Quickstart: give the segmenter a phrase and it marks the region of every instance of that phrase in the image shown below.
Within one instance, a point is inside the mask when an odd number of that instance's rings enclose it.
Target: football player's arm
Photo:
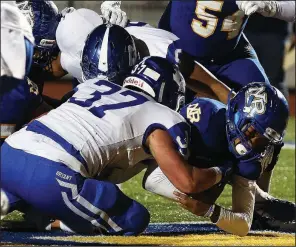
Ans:
[[[217,225],[221,229],[230,233],[241,236],[246,236],[250,230],[252,222],[254,209],[256,188],[256,182],[252,180],[249,180],[240,176],[234,175],[232,186],[232,211],[216,205],[213,215],[211,217],[211,221]]]
[[[179,190],[184,193],[198,193],[207,189],[220,182],[222,178],[222,174],[221,170],[216,167],[207,169],[202,169],[192,166],[187,163],[182,155],[178,152],[170,134],[166,131],[161,129],[156,129],[148,136],[145,143],[148,148],[155,159],[160,168],[174,186]]]
[[[232,210],[229,210],[222,207],[214,204],[207,207],[205,203],[201,202],[183,194],[178,193],[177,191],[175,192],[176,198],[184,208],[197,215],[198,216],[210,217],[211,221],[217,225],[221,229],[225,231],[239,236],[243,236],[247,235],[251,227],[254,209],[256,185],[255,181],[248,180],[240,176],[235,175],[233,179],[232,190]],[[208,207],[208,211],[206,210]]]
[[[295,1],[276,1],[278,6],[277,5],[277,10],[274,16],[274,18],[280,19],[289,22],[295,22],[296,18],[295,9]]]
[[[239,9],[245,12],[246,15],[250,15],[256,12],[260,13],[261,14],[266,17],[271,17],[275,18],[289,22],[295,22],[296,18],[295,9],[295,1],[236,1],[237,4]]]
[[[158,166],[155,160],[149,160],[147,163],[145,160],[145,163],[148,167],[144,175],[142,183],[143,188],[148,191],[153,193],[164,197],[169,199],[176,200],[174,193],[176,191],[182,193],[176,189],[174,185],[171,183]],[[220,183],[201,193],[191,194],[192,197],[205,203],[213,204],[221,194],[225,186],[225,183]]]
[[[212,98],[216,98],[223,103],[227,105],[229,95],[231,91],[229,87],[219,80],[209,71],[205,67],[198,63],[194,62],[193,58],[185,53],[182,53],[180,57],[180,69],[184,76],[186,81],[187,86],[192,90],[198,94],[202,91],[205,91],[204,93],[209,94],[208,97]],[[209,88],[205,90],[200,84],[201,83]],[[235,95],[232,91],[231,98]]]
[[[205,67],[198,63],[196,63],[193,72],[190,77],[190,79],[198,80],[208,86],[214,93],[222,103],[227,104],[229,95],[231,92],[231,98],[235,95],[228,86],[227,86],[221,81],[216,78],[212,73],[208,71]]]

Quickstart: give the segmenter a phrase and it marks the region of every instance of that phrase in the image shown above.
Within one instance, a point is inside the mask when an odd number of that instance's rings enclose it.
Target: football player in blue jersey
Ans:
[[[43,85],[44,81],[53,78],[52,74],[61,73],[55,65],[56,61],[60,58],[58,57],[59,51],[56,41],[55,35],[58,24],[61,17],[59,14],[57,6],[55,5],[53,1],[36,1],[16,1],[18,7],[27,19],[30,24],[32,28],[33,35],[35,39],[35,44],[33,60],[32,66],[31,70],[29,74],[30,79],[37,83],[39,87],[41,92],[42,92]]]
[[[40,95],[37,85],[27,78],[31,66],[34,47],[34,38],[32,34],[32,30],[26,19],[17,8],[18,7],[5,3],[1,3],[1,30],[2,35],[1,42],[1,93],[0,116],[1,138],[0,143],[8,136],[19,128],[28,121],[41,114],[47,108]]]
[[[236,91],[248,83],[258,81],[269,83],[264,71],[258,60],[256,53],[243,34],[243,30],[247,22],[248,17],[238,7],[235,0],[219,1],[202,1],[191,0],[187,1],[170,1],[165,11],[160,20],[158,27],[174,34],[180,39],[180,47],[187,56],[180,60],[185,63],[184,68],[193,70],[192,79],[197,79],[198,72],[194,73],[194,66],[188,66],[187,63],[193,60],[205,67],[228,86]],[[113,5],[110,3],[119,1],[108,1],[103,7],[105,13],[107,8],[113,15],[120,15],[120,9],[118,4]],[[188,72],[184,74],[191,74],[192,70]]]
[[[280,150],[283,145],[283,139],[289,115],[288,104],[281,92],[275,88],[264,83],[251,83],[241,89],[234,98],[230,100],[227,106],[215,100],[204,98],[197,98],[180,110],[181,114],[192,127],[189,164],[198,164],[202,167],[209,167],[215,164],[232,164],[233,168],[231,183],[233,187],[232,192],[232,210],[228,210],[220,206],[214,204],[216,198],[223,189],[222,183],[203,195],[185,194],[175,191],[176,199],[188,210],[199,216],[209,217],[213,223],[225,231],[242,236],[246,235],[250,231],[254,210],[255,197],[261,201],[261,209],[267,218],[275,218],[281,223],[285,222],[295,224],[295,204],[285,205],[261,190],[256,184],[256,180],[265,172],[270,172],[276,164]],[[155,193],[174,199],[173,189],[165,179],[161,179],[161,172],[156,169],[148,175],[144,184],[145,188]]]
[[[37,85],[40,92],[42,94],[45,81],[50,80],[64,76],[66,73],[60,65],[60,58],[59,49],[56,43],[56,30],[62,14],[58,12],[58,8],[53,1],[44,1],[46,0],[38,1],[35,0],[31,1],[16,1],[17,6],[26,18],[31,26],[36,45],[35,45],[32,65],[28,77]],[[55,107],[59,105],[59,101],[43,95],[43,99],[52,106]]]
[[[192,0],[188,1],[170,1],[168,6],[159,23],[159,27],[172,32],[180,38],[183,50],[208,69],[216,76],[231,88],[237,91],[243,86],[251,82],[257,81],[269,83],[268,79],[263,69],[258,60],[256,53],[244,35],[243,30],[247,23],[248,17],[238,7],[234,0],[222,1],[201,1]]]
[[[159,27],[169,31],[176,35],[180,38],[180,48],[184,49],[180,57],[180,68],[191,89],[194,89],[194,83],[199,90],[196,80],[201,76],[201,68],[191,64],[193,60],[205,67],[228,86],[237,91],[243,86],[251,82],[258,81],[269,84],[268,78],[258,60],[256,53],[244,35],[243,30],[247,22],[248,18],[245,14],[239,1],[230,0],[226,1],[201,1],[191,0],[187,1],[170,1],[159,23]],[[268,192],[271,175],[271,172],[265,172],[258,183],[261,188]],[[120,16],[120,9],[118,4],[109,7],[107,2],[104,7],[104,12],[108,8],[110,12]],[[190,79],[196,79],[192,81],[186,79],[191,74]],[[220,101],[226,103],[226,101],[220,99]],[[188,97],[189,103],[192,98]],[[113,2],[121,2],[119,1],[110,1]]]

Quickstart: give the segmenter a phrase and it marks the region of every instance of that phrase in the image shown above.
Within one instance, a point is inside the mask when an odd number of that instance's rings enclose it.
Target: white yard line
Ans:
[[[285,143],[283,147],[283,149],[295,149],[295,143]]]

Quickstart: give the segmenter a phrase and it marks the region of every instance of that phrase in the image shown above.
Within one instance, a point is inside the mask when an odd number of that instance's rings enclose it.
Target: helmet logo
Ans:
[[[187,117],[191,123],[196,123],[200,121],[201,108],[199,107],[198,103],[190,105],[187,108]]]
[[[264,114],[266,110],[267,96],[266,92],[264,91],[265,87],[258,87],[254,88],[254,87],[248,89],[245,94],[245,106],[243,110],[243,112],[248,113],[249,118],[250,117],[254,117],[256,114],[260,115]]]
[[[54,40],[42,39],[40,42],[40,46],[49,47],[54,47],[52,46],[56,45],[56,40]]]

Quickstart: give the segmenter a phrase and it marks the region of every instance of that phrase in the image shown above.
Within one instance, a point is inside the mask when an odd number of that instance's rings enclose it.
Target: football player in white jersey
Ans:
[[[50,17],[50,13],[54,13],[54,11],[43,11],[54,4],[45,4],[42,2],[24,1],[18,5],[29,20],[30,18],[34,30],[34,27],[38,28],[43,19],[52,19],[53,25],[56,29],[56,33],[49,35],[51,40],[57,45],[60,51],[57,56],[55,52],[43,52],[42,60],[46,61],[46,63],[51,62],[50,66],[46,67],[51,69],[42,74],[48,77],[60,78],[68,73],[75,78],[73,82],[75,86],[83,82],[80,61],[82,50],[86,39],[88,35],[96,26],[100,25],[104,22],[104,18],[95,12],[89,9],[81,9],[67,8],[60,13],[58,18]],[[165,57],[177,64],[181,51],[178,47],[178,38],[174,35],[164,30],[154,28],[144,23],[138,22],[130,22],[126,30],[134,37],[137,49],[141,58],[149,55]],[[206,95],[220,100],[225,103],[228,95],[230,91],[228,87],[218,80],[200,65],[195,65],[194,78],[198,78],[202,83],[191,83],[190,75],[186,75],[186,81],[189,87],[200,95]],[[112,17],[108,19],[111,23],[123,26],[127,25],[126,17],[116,16],[112,12]],[[42,11],[33,11],[33,8],[37,9],[38,5],[47,7]],[[184,75],[189,66],[186,64],[181,67],[186,69],[181,71]],[[33,77],[44,77],[35,71],[31,73],[38,75]],[[39,40],[42,35],[36,31]],[[33,16],[39,13],[38,19]],[[49,14],[43,18],[42,17],[45,13]],[[44,28],[49,29],[43,23]],[[58,26],[56,19],[59,19]],[[55,58],[50,58],[51,54]],[[102,16],[107,17],[106,13]],[[47,47],[39,46],[44,49]],[[54,48],[49,51],[55,51]],[[194,65],[190,63],[190,67]],[[42,61],[39,59],[38,62]]]
[[[76,93],[65,103],[56,109],[30,123],[24,128],[10,136],[1,147],[2,160],[1,175],[3,188],[17,199],[10,205],[12,210],[16,204],[25,203],[56,219],[59,219],[74,232],[91,233],[95,230],[114,234],[133,235],[141,233],[149,224],[149,213],[141,204],[125,196],[114,183],[124,182],[146,167],[145,162],[154,159],[176,188],[185,193],[198,193],[220,182],[224,172],[219,168],[200,169],[189,165],[186,161],[190,129],[183,117],[176,112],[184,102],[185,82],[177,67],[160,57],[148,57],[142,61],[124,81],[124,86],[133,90],[123,88],[107,80],[107,77],[95,78],[87,81],[76,88]]]

